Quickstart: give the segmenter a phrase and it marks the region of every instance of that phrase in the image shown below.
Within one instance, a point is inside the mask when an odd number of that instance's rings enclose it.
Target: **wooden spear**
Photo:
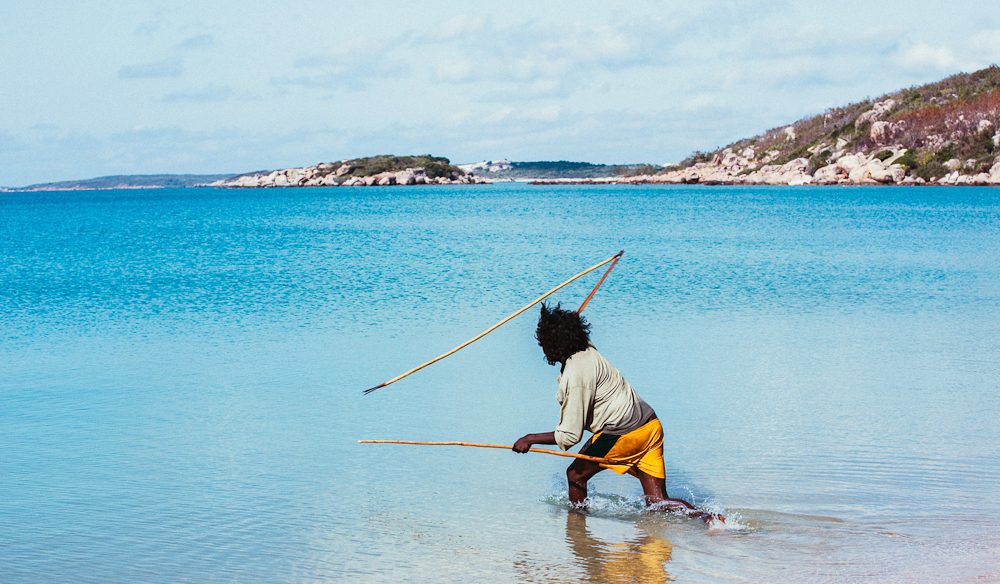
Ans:
[[[478,443],[455,441],[440,441],[436,442],[420,441],[392,440],[359,440],[358,444],[392,444],[415,445],[444,446],[456,446],[501,449],[511,450],[512,445]],[[530,448],[529,451],[532,452],[585,460],[598,463],[623,465],[622,462],[603,458],[595,457],[577,453],[538,448]]]
[[[455,353],[487,335],[529,309],[557,291],[583,276],[611,262],[613,266],[623,254],[623,249],[613,256],[577,274],[548,291],[520,309],[509,315],[479,334],[443,354],[380,384],[366,390],[362,393],[367,395],[379,389],[387,386]],[[582,305],[580,311],[585,307],[587,303],[610,272],[609,268]]]
[[[614,258],[606,271],[599,280],[576,312],[581,313],[594,296],[598,289],[603,283],[617,263],[625,251],[621,250]]]

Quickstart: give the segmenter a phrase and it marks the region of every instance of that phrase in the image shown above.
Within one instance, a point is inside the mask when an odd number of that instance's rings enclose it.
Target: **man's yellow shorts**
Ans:
[[[626,474],[632,466],[654,477],[665,479],[665,471],[663,455],[663,431],[661,423],[656,417],[642,426],[623,435],[611,435],[603,433],[595,433],[580,452],[590,456],[610,459],[622,464],[599,464],[603,467],[620,474]]]

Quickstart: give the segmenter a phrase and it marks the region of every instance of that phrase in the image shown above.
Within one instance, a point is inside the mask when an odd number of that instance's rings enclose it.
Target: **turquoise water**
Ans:
[[[0,582],[634,581],[733,582],[974,582],[1000,578],[1000,393],[1000,190],[970,188],[493,187],[249,190],[183,190],[0,194]],[[510,442],[527,432],[551,430],[557,416],[554,375],[532,340],[534,313],[523,316],[470,348],[370,397],[360,391],[451,348],[572,274],[624,248],[627,253],[587,310],[596,344],[656,409],[665,425],[669,491],[729,515],[729,529],[643,512],[635,479],[602,472],[592,483],[593,513],[585,518],[567,512],[563,459],[476,449],[358,445],[359,438]],[[554,297],[575,306],[597,279],[594,273]]]

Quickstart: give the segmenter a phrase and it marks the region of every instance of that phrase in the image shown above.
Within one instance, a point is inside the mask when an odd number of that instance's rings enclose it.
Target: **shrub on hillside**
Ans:
[[[931,160],[925,164],[917,167],[914,171],[915,175],[927,181],[942,177],[949,173],[949,170],[944,165],[944,164],[936,160]]]
[[[632,176],[653,175],[664,171],[663,167],[659,167],[651,164],[639,164],[635,165],[616,168],[615,173],[620,176]]]
[[[831,154],[829,150],[823,150],[809,158],[809,162],[807,168],[807,174],[813,175],[818,169],[828,165],[830,162],[830,158]]]
[[[713,152],[708,152],[696,151],[684,159],[678,164],[682,167],[688,167],[699,163],[712,161],[711,160],[713,156]]]
[[[428,155],[413,156],[380,155],[376,156],[343,161],[343,164],[348,164],[353,167],[349,175],[357,177],[364,177],[387,172],[396,172],[410,168],[424,168],[427,175],[432,178],[441,177],[449,177],[453,174],[465,174],[462,170],[450,164],[450,159],[443,157],[436,157]]]
[[[898,159],[896,160],[896,164],[900,165],[909,172],[918,166],[917,155],[917,149],[909,149]]]
[[[898,115],[893,118],[903,129],[899,139],[902,145],[908,148],[926,146],[928,135],[939,135],[958,142],[957,155],[962,155],[972,158],[977,154],[985,153],[987,147],[992,148],[992,131],[979,131],[979,120],[988,120],[995,123],[1000,117],[1000,87],[965,99],[957,98],[947,103],[936,105],[932,105]]]

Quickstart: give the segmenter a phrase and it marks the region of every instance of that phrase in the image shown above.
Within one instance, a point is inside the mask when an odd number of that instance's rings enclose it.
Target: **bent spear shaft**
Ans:
[[[603,283],[622,256],[624,250],[621,250],[614,258],[608,267],[608,268],[596,284],[577,311],[578,314],[581,313],[594,296],[597,291]]]
[[[447,352],[380,384],[366,390],[362,393],[367,395],[379,389],[387,386],[455,353],[487,335],[540,302],[557,291],[583,276],[609,263],[616,261],[623,255],[624,249],[613,256],[573,276],[540,296],[525,306],[504,318],[484,331]]]
[[[454,441],[441,441],[437,442],[417,441],[393,440],[359,440],[358,444],[393,444],[416,445],[443,446],[458,446],[499,449],[512,449],[511,445],[477,443]],[[580,459],[603,464],[616,464],[621,465],[621,461],[615,461],[608,459],[590,456],[576,453],[537,448],[529,448],[530,452]]]

